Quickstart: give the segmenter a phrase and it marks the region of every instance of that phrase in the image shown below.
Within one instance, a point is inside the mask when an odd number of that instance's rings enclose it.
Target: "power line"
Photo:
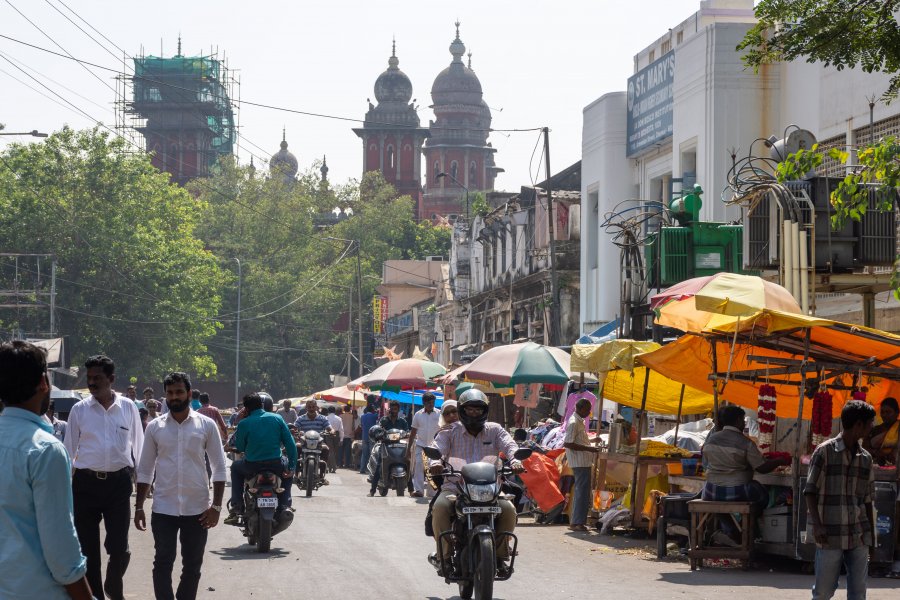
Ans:
[[[393,127],[414,129],[420,126],[385,122],[367,121],[363,119],[303,110],[240,99],[236,100],[232,99],[232,103],[240,104],[306,116],[357,123],[376,125],[388,125]],[[56,52],[47,48],[28,43],[13,37],[0,34],[1,38],[50,54],[97,68],[120,74],[122,71]],[[441,131],[496,132],[507,133],[540,131],[544,127],[512,128],[481,128],[459,127],[441,127]],[[193,91],[170,83],[146,77],[140,77],[144,81],[181,90]]]

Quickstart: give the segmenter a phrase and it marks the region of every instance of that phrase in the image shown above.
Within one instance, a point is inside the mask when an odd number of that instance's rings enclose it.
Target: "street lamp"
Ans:
[[[469,201],[469,189],[455,178],[454,176],[445,172],[441,172],[436,175],[437,180],[438,179],[445,177],[449,178],[460,187],[464,189],[466,194],[466,222],[468,226],[470,216],[469,213],[470,208]]]
[[[44,138],[48,137],[47,133],[38,132],[37,130],[33,130],[29,132],[0,132],[0,136],[31,136],[35,137]]]
[[[240,259],[236,258],[232,258],[237,264],[238,281],[237,292],[236,328],[236,347],[235,370],[235,401],[234,406],[237,407],[239,403],[239,376],[240,354],[240,329],[241,297],[242,271]]]

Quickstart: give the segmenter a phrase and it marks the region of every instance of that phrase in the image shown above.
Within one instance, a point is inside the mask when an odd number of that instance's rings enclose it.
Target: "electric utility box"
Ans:
[[[649,234],[645,250],[645,255],[649,273],[649,288],[664,288],[694,277],[716,274],[720,272],[743,273],[743,225],[699,221],[699,212],[702,205],[701,196],[703,191],[700,185],[695,185],[672,199],[669,205],[670,212],[679,226],[664,226]]]

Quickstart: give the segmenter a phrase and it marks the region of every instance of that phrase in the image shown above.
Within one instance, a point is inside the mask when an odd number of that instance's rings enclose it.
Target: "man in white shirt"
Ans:
[[[337,434],[338,440],[338,445],[336,449],[339,453],[341,442],[345,433],[342,420],[336,413],[336,409],[333,407],[329,407],[327,413],[326,417],[332,430]]]
[[[226,478],[225,458],[217,424],[211,419],[191,409],[191,381],[186,373],[174,372],[165,377],[164,384],[169,412],[148,425],[137,474],[137,495],[134,520],[137,530],[146,531],[146,519],[143,507],[155,471],[156,475],[151,526],[156,551],[152,576],[156,600],[194,600],[200,580],[202,562],[209,529],[218,524]],[[181,542],[182,572],[176,595],[172,589],[172,570],[176,558],[179,533]],[[213,500],[210,504],[205,456],[208,458],[212,472]]]
[[[92,395],[75,404],[69,414],[64,444],[72,460],[74,469],[72,481],[75,525],[82,551],[87,558],[87,577],[94,594],[102,594],[102,589],[111,600],[124,600],[123,578],[130,560],[128,533],[131,516],[129,503],[133,489],[132,475],[140,456],[144,434],[139,412],[134,402],[111,389],[115,379],[115,362],[103,355],[95,355],[86,360],[87,385]],[[101,576],[100,523],[103,519],[106,531],[104,546],[109,555],[105,583]]]
[[[592,406],[590,400],[586,398],[582,398],[576,403],[575,412],[569,419],[564,440],[568,465],[572,469],[574,478],[574,488],[572,494],[572,507],[569,530],[586,533],[587,529],[585,525],[591,498],[591,470],[595,455],[599,452],[599,448],[591,445],[585,428],[584,421],[590,413]]]
[[[424,466],[422,449],[431,445],[439,428],[440,414],[434,410],[436,397],[432,392],[425,392],[422,398],[423,408],[415,413],[412,420],[411,430],[407,448],[407,461],[412,453],[412,481],[414,490],[411,495],[415,497],[424,497]]]

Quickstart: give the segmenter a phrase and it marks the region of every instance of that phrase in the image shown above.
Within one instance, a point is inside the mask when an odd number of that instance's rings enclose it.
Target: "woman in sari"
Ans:
[[[864,443],[864,448],[872,454],[874,461],[880,465],[896,465],[897,452],[900,438],[900,411],[897,400],[892,397],[886,397],[882,402],[880,408],[881,423],[873,428]]]

